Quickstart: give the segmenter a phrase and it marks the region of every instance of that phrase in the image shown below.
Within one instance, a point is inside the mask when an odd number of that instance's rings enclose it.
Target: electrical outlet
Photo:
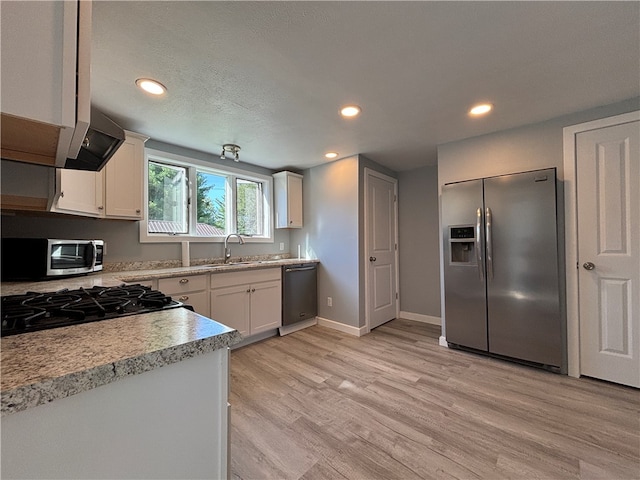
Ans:
[[[285,246],[284,242],[280,242],[280,251],[283,251],[285,247]]]
[[[327,297],[327,306],[332,307],[332,297]]]

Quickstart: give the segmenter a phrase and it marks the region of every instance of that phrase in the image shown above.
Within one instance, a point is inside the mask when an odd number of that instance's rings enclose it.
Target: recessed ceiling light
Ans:
[[[482,103],[484,104],[479,104],[474,106],[469,110],[469,114],[474,116],[483,115],[491,111],[493,107],[493,105],[488,103]]]
[[[325,155],[326,158],[329,159],[333,159],[337,157],[338,155],[338,153],[336,152],[327,152]]]
[[[158,82],[152,79],[144,78],[140,78],[135,81],[137,86],[149,93],[156,95],[160,95],[164,94],[167,90],[165,86]]]
[[[348,105],[341,108],[341,115],[345,117],[353,117],[358,115],[361,113],[361,109],[359,106],[355,105]]]

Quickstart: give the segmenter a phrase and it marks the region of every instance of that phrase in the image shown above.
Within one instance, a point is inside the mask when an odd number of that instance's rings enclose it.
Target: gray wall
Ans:
[[[291,250],[297,254],[297,245],[300,244],[304,256],[318,258],[320,262],[318,273],[318,316],[354,327],[359,325],[358,230],[358,157],[354,156],[309,169],[304,172],[303,185],[303,214],[304,228],[291,231]],[[327,307],[327,297],[332,297],[333,307]]]
[[[438,175],[437,166],[428,166],[409,171],[403,171],[398,174],[399,184],[399,229],[400,307],[402,311],[412,313],[436,317],[440,317],[440,286],[439,235],[438,220],[439,216],[438,195]]]
[[[361,155],[357,155],[315,167],[304,172],[303,189],[304,227],[299,230],[292,230],[290,243],[292,254],[297,254],[297,245],[300,244],[304,255],[317,258],[321,261],[318,275],[318,316],[354,327],[359,327],[365,324],[364,262],[360,261],[363,257],[364,247],[364,169],[369,168],[396,178],[396,173],[383,167]],[[332,297],[333,306],[328,308],[327,297]]]
[[[543,122],[438,146],[438,182],[439,192],[445,183],[543,168],[556,167],[558,175],[558,197],[561,202],[563,198],[563,127],[640,109],[640,98],[635,98],[618,103],[560,117]],[[559,207],[559,233],[564,234],[564,209],[561,203]],[[561,278],[565,278],[564,263],[564,242],[560,248],[561,260]],[[442,304],[443,332],[445,327],[444,306]],[[439,252],[442,259],[442,244]]]

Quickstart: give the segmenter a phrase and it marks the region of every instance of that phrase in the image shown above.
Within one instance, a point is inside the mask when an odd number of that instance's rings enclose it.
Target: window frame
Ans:
[[[213,164],[207,161],[152,149],[145,148],[145,153],[143,171],[143,201],[144,215],[139,224],[140,243],[178,243],[186,241],[200,243],[223,243],[226,236],[205,237],[194,235],[196,214],[195,210],[196,202],[195,198],[196,178],[197,170],[206,171],[227,177],[227,193],[229,197],[225,203],[231,210],[230,215],[226,215],[227,219],[225,230],[234,228],[237,216],[236,205],[236,178],[262,183],[263,192],[263,219],[265,235],[261,236],[242,236],[246,243],[274,243],[274,225],[273,180],[271,176],[219,164]],[[149,161],[163,164],[183,167],[187,168],[188,184],[188,200],[187,212],[189,228],[189,234],[148,233],[148,201]]]

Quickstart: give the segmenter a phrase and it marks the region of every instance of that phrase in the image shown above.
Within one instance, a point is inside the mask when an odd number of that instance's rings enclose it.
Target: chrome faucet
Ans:
[[[226,236],[224,243],[224,263],[226,264],[229,260],[231,256],[231,251],[229,245],[228,247],[228,242],[230,238],[230,237],[234,236],[238,238],[239,240],[239,244],[243,244],[245,243],[243,237],[236,233],[232,233]]]

